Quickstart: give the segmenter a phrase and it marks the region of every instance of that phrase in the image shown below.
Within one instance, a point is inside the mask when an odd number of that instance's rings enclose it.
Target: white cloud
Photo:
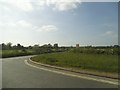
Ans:
[[[21,20],[17,21],[11,21],[2,23],[0,20],[0,31],[5,32],[16,32],[29,31],[34,31],[35,30],[39,32],[51,32],[56,31],[59,29],[54,25],[44,25],[40,27],[40,26],[33,25],[33,24],[25,20]]]
[[[14,7],[12,8],[17,8],[24,11],[31,11],[37,8],[40,8],[38,9],[45,7],[45,6],[50,7],[55,10],[64,11],[74,9],[78,7],[78,6],[81,2],[81,0],[34,0],[36,1],[30,0],[1,0],[0,2],[4,3],[5,4],[7,5],[5,6]]]
[[[103,33],[102,36],[104,36],[114,38],[118,38],[118,33],[116,33],[112,31],[107,31]]]
[[[77,7],[81,2],[81,0],[48,0],[47,4],[48,6],[53,5],[53,9],[56,9],[60,11],[64,11],[72,9],[77,8]]]
[[[104,27],[108,28],[112,28],[110,29],[117,27],[117,23],[115,26],[114,23],[104,23],[104,25],[103,23]]]
[[[32,24],[24,20],[19,20],[21,21],[18,21],[16,25],[20,27],[29,28],[33,27],[32,26]]]
[[[43,25],[43,26],[38,28],[37,31],[42,32],[46,32],[57,31],[59,29],[54,25]]]
[[[8,31],[11,30],[9,31],[20,30],[29,30],[33,28],[34,26],[30,23],[24,20],[19,20],[21,21],[16,21],[12,22],[14,21],[9,22],[11,21],[4,23],[0,22],[0,30],[4,31]]]
[[[105,35],[112,35],[114,33],[111,31],[107,31],[106,30]]]
[[[35,4],[39,6],[43,6],[46,5],[46,0],[36,0],[35,3]]]
[[[32,11],[33,10],[33,6],[31,2],[29,1],[31,0],[1,0],[0,2],[4,3],[5,5],[10,7],[17,8],[24,11]]]
[[[81,2],[81,0],[37,0],[36,3],[36,5],[44,7],[45,6],[51,7],[54,11],[55,10],[64,11],[72,9],[77,8],[77,7]]]

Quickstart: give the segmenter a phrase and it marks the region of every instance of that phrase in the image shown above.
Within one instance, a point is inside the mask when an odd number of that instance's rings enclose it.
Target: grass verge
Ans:
[[[33,61],[39,62],[52,65],[63,67],[71,68],[82,69],[93,70],[105,72],[116,73],[118,72],[118,56],[116,55],[110,55],[94,54],[79,53],[67,52],[61,52],[63,53],[58,53],[44,54],[33,57],[32,58]]]
[[[33,52],[29,50],[24,50],[26,51],[22,50],[2,50],[1,55],[2,58],[15,57],[20,56],[33,55]]]

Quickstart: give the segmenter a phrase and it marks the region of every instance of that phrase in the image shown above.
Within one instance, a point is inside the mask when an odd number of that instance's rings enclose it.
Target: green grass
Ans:
[[[118,71],[118,56],[116,55],[110,55],[94,54],[78,53],[68,52],[64,52],[62,53],[57,53],[45,54],[33,57],[32,60],[39,62],[48,64],[53,65],[55,65],[63,67],[70,67],[80,69],[87,69],[100,71],[109,72],[117,73]]]
[[[2,50],[2,58],[13,57],[21,56],[30,55],[32,54],[32,51],[30,50],[24,50],[26,51],[22,50]]]
[[[0,57],[2,57],[2,50],[0,50]]]

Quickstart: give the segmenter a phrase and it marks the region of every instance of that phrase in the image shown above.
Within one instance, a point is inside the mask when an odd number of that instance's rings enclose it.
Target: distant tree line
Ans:
[[[120,55],[120,46],[116,45],[112,46],[88,46],[78,47],[80,48],[71,46],[66,47],[66,46],[59,47],[57,43],[53,45],[49,44],[45,44],[41,46],[38,44],[36,44],[32,46],[26,46],[26,47],[18,43],[17,45],[12,45],[12,43],[10,42],[8,43],[5,44],[5,43],[0,44],[0,48],[2,51],[2,53],[0,52],[1,55],[0,56],[5,57],[21,56],[30,55],[42,54],[47,53],[61,52],[70,51],[76,53],[87,53],[102,54],[107,54],[116,55]]]
[[[12,43],[10,42],[8,43],[5,44],[5,43],[0,44],[0,47],[3,47],[1,48],[2,52],[2,56],[1,54],[0,56],[5,57],[19,56],[30,55],[42,54],[46,53],[61,52],[69,50],[68,49],[68,47],[59,47],[57,43],[53,45],[49,44],[45,44],[41,46],[38,44],[36,44],[32,46],[26,46],[26,47],[18,43],[17,45],[12,45]]]
[[[120,55],[120,46],[119,45],[116,45],[112,46],[86,46],[72,49],[72,52],[77,53],[88,53],[101,54],[107,54],[111,55],[109,54],[114,55]]]
[[[17,50],[22,49],[26,49],[26,47],[22,46],[24,45],[19,44],[12,46],[12,42],[11,44],[10,42],[6,44],[4,43],[0,44],[0,45],[2,48],[2,50],[14,50],[12,49]]]
[[[0,47],[2,47],[2,50],[11,50],[15,49],[13,50],[18,49],[16,50],[23,49],[27,49],[40,48],[40,47],[43,48],[58,48],[58,44],[54,44],[54,46],[53,46],[50,44],[46,44],[42,46],[39,46],[39,44],[35,44],[34,46],[30,46],[26,47],[18,43],[17,45],[12,45],[12,43],[10,42],[8,43],[5,44],[5,43],[0,44]]]

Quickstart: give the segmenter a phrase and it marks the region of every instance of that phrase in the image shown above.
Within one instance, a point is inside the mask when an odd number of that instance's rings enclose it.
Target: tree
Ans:
[[[6,46],[3,42],[2,44],[2,49],[5,50],[6,48]]]
[[[6,47],[8,48],[6,49],[11,49],[12,47],[12,43],[10,41],[9,43],[7,43]]]
[[[18,49],[24,49],[24,46],[23,46],[18,43],[17,46]]]
[[[40,52],[40,46],[36,44],[36,45],[33,46],[33,49],[36,54],[39,54]]]
[[[58,48],[58,44],[56,44],[58,43],[54,44],[54,48]]]

